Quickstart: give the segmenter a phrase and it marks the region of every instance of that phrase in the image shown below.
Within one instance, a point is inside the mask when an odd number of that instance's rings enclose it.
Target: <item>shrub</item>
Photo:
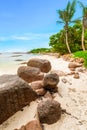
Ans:
[[[49,48],[36,48],[38,49],[33,49],[30,51],[28,52],[31,53],[40,53],[47,52],[45,53],[51,52],[51,49]]]

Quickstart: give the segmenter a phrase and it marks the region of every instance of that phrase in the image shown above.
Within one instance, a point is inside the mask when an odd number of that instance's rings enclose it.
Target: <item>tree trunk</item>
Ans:
[[[84,27],[84,23],[82,26],[82,47],[83,51],[85,51],[84,40],[84,32],[85,28]]]
[[[69,53],[71,54],[71,52],[68,42],[68,32],[66,28],[66,45]]]

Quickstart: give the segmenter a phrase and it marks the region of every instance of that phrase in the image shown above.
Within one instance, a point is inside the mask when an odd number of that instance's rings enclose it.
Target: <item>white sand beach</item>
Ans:
[[[61,105],[62,109],[66,109],[66,113],[62,114],[61,119],[57,122],[51,125],[43,124],[44,126],[44,130],[87,130],[87,71],[83,72],[85,73],[79,72],[80,78],[78,79],[73,78],[73,75],[61,76],[58,85],[58,92],[60,93],[55,93],[54,96],[55,96],[54,100],[58,100],[57,101],[62,104]],[[28,106],[24,107],[23,111],[20,111],[16,113],[1,125],[0,126],[0,130],[14,130],[15,128],[19,128],[23,125],[27,124],[27,123],[37,117],[35,116],[37,109],[37,104],[38,104],[37,100],[33,102]],[[52,68],[52,70],[60,70],[66,73],[69,73],[70,71],[68,67],[69,62],[65,61],[61,58],[57,58],[53,56],[43,55],[39,56],[34,56],[43,59],[47,59],[51,62]],[[17,69],[20,64],[18,64],[18,65],[10,67],[6,68],[6,70],[0,70],[0,75],[7,73],[8,74],[15,74],[17,73]],[[67,82],[62,82],[65,80]]]

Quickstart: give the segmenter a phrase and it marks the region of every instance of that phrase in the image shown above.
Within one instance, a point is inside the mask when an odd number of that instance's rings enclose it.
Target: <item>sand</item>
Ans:
[[[59,93],[55,93],[54,96],[55,96],[54,100],[56,100],[61,103],[61,105],[62,109],[66,109],[66,113],[62,114],[61,119],[57,122],[51,125],[44,124],[44,130],[87,130],[87,72],[83,73],[79,72],[80,76],[80,78],[78,79],[73,78],[73,75],[64,76],[60,77],[60,81],[58,85],[58,89]],[[37,108],[37,104],[38,104],[37,100],[33,102],[28,106],[24,107],[23,111],[20,111],[16,113],[1,125],[0,126],[0,130],[13,130],[16,128],[20,128],[22,124],[23,125],[24,125],[30,121],[36,118],[35,113],[36,115]],[[38,56],[36,57],[47,59],[51,62],[52,68],[52,70],[61,70],[66,73],[69,73],[70,71],[68,68],[68,64],[70,63],[65,61],[61,58],[57,58],[53,56],[43,55],[42,56]],[[12,73],[13,74],[17,72],[16,68],[14,68],[14,71],[10,71],[10,68],[8,68],[8,73]],[[65,83],[62,81],[64,80],[68,81]],[[2,75],[4,73],[3,71]]]

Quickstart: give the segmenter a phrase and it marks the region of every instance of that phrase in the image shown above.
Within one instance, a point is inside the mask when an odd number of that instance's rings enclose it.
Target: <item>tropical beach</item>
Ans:
[[[87,94],[87,70],[85,70],[85,72],[79,72],[80,77],[79,79],[75,79],[73,76],[73,74],[70,75],[69,73],[71,72],[69,68],[68,67],[69,61],[66,61],[62,58],[57,58],[53,56],[46,55],[43,55],[39,56],[34,56],[31,58],[36,57],[34,58],[46,59],[50,61],[52,66],[52,71],[56,70],[56,72],[60,70],[61,71],[68,75],[67,76],[63,74],[63,77],[61,74],[60,79],[60,80],[58,84],[58,93],[55,93],[54,96],[54,100],[60,102],[63,109],[66,109],[67,113],[62,114],[61,119],[57,122],[51,125],[43,124],[45,130],[53,130],[51,129],[58,130],[71,130],[69,129],[76,130],[86,130],[87,126],[87,104],[86,106],[87,102],[86,98]],[[0,129],[3,130],[12,130],[18,128],[19,128],[23,125],[27,124],[30,121],[37,118],[35,115],[37,110],[38,100],[31,102],[30,106],[27,106],[23,108],[23,111],[20,111],[15,114],[6,121],[1,125],[0,124]],[[17,72],[16,68],[14,66],[15,70],[13,73],[12,72],[8,66],[9,73],[13,74],[16,74]],[[76,71],[78,72],[78,68]],[[3,73],[5,73],[4,70]],[[84,68],[82,69],[84,70]],[[65,83],[64,81],[65,79]]]
[[[87,2],[84,0],[76,1],[78,0],[63,0],[59,3],[58,0],[39,1],[35,2],[35,0],[29,1],[19,0],[11,1],[3,0],[0,5],[0,68],[0,130],[87,130],[87,67]]]

